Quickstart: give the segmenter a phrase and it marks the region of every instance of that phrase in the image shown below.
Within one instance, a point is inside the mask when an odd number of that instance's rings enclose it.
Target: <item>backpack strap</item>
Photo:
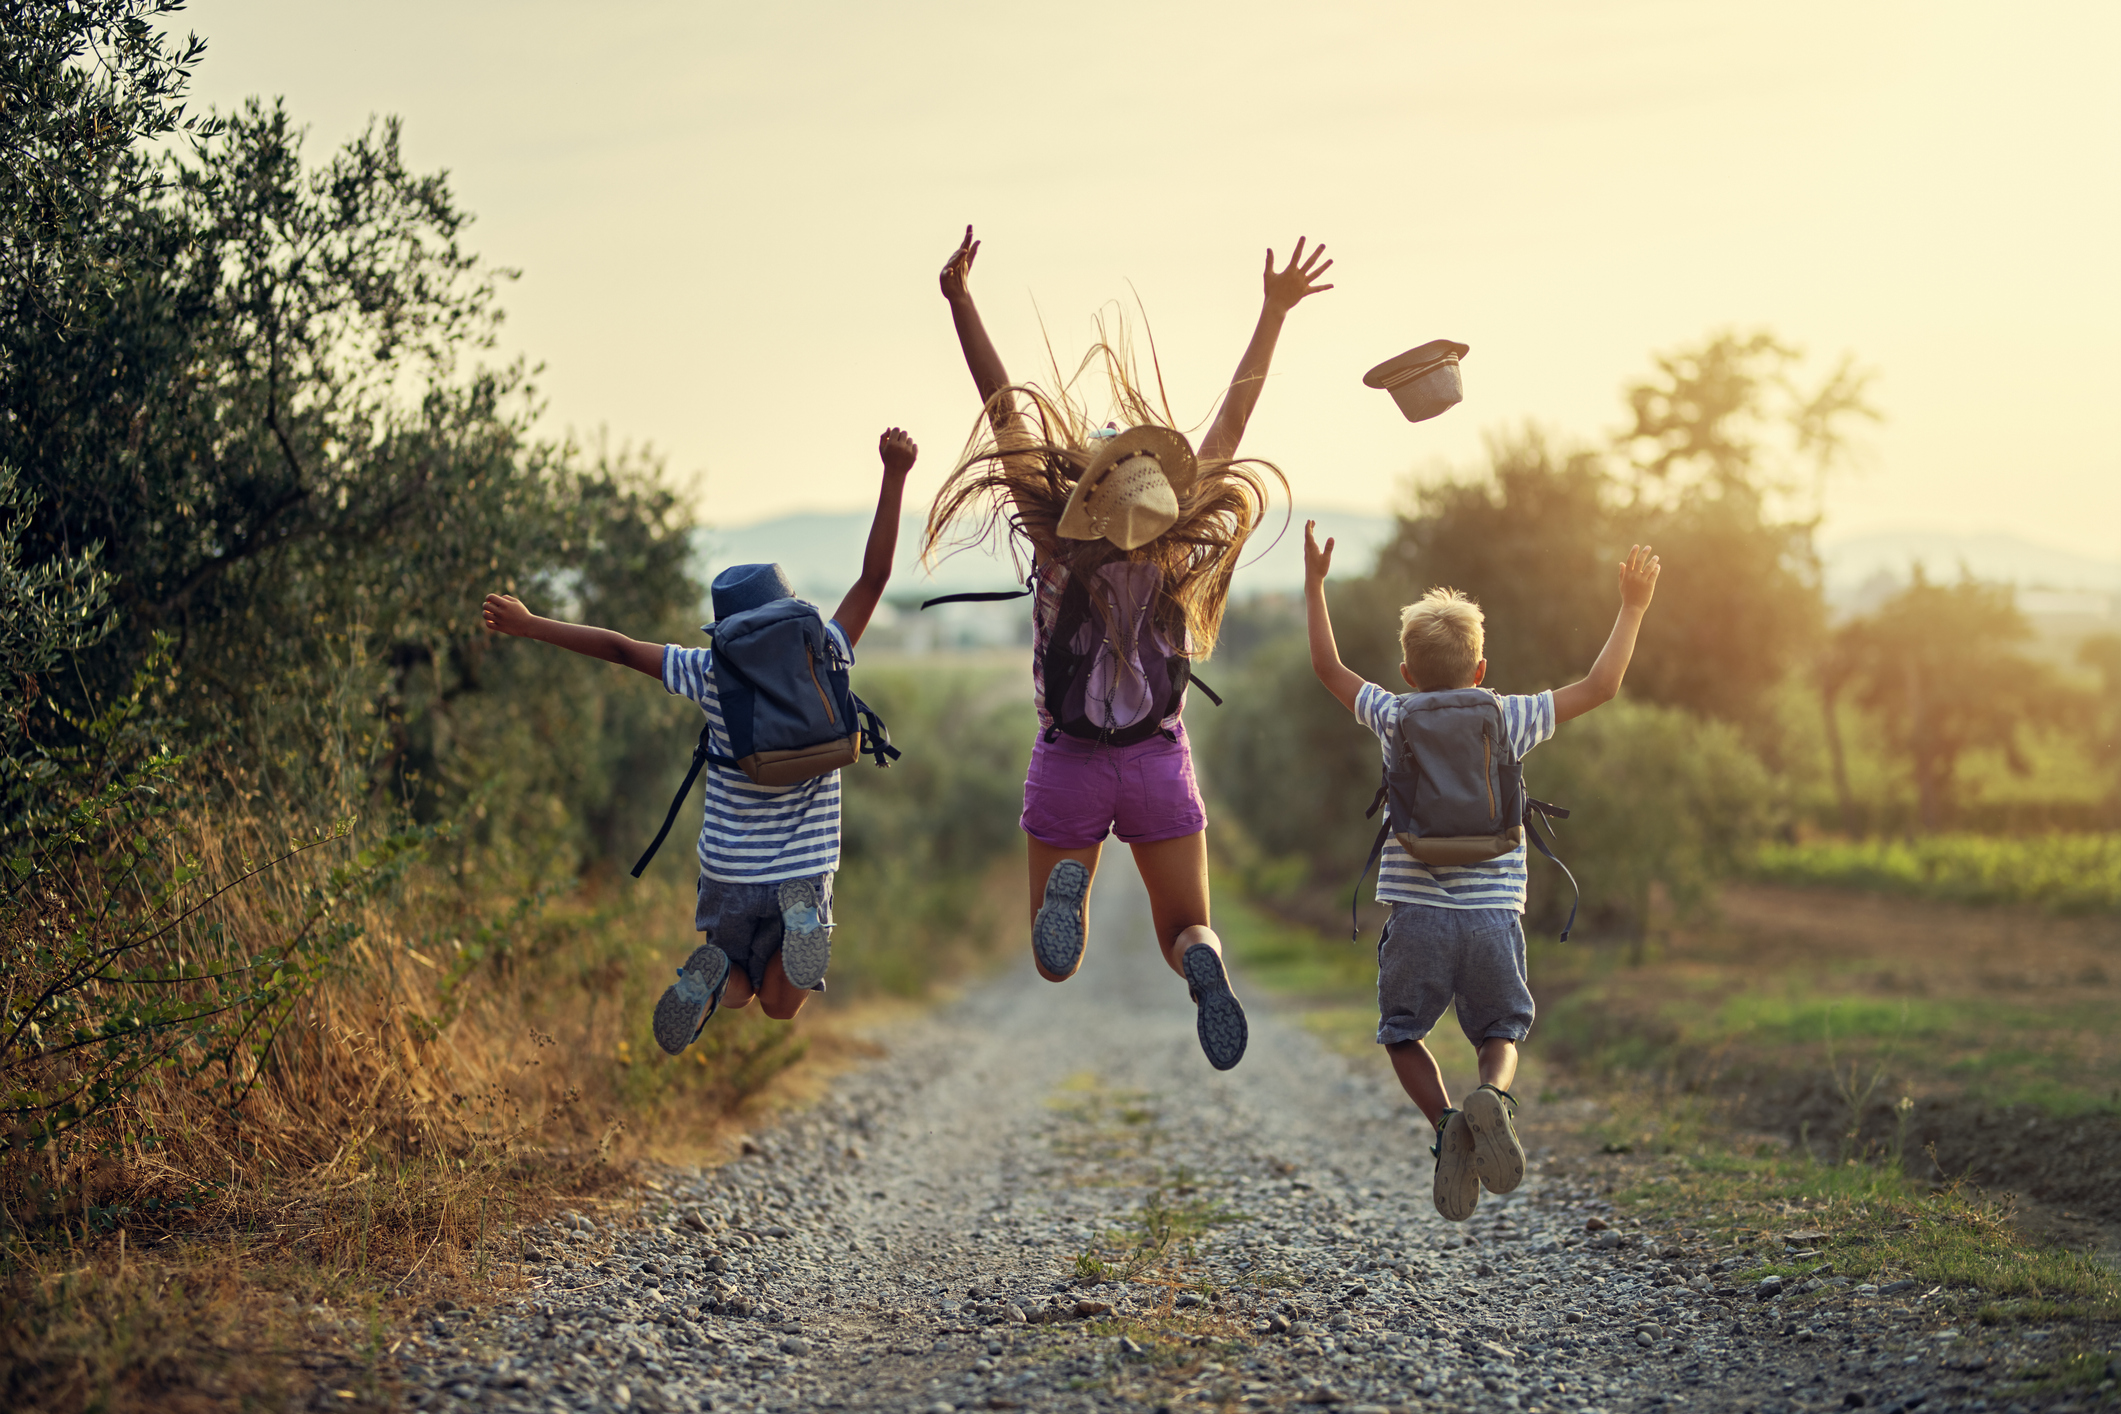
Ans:
[[[1190,685],[1199,689],[1215,705],[1219,707],[1224,704],[1224,699],[1211,687],[1196,675],[1189,671],[1188,680]]]
[[[1006,601],[1031,596],[1035,591],[1036,572],[1027,578],[1025,589],[1005,592],[998,591],[953,593],[925,600],[920,607],[923,611],[937,605],[965,602],[993,602]]]
[[[1358,909],[1362,888],[1373,867],[1379,864],[1383,848],[1391,833],[1390,815],[1387,809],[1351,896],[1351,941],[1360,937]],[[1381,783],[1365,815],[1366,819],[1376,816],[1387,800],[1388,784],[1381,774]]]
[[[666,838],[696,779],[707,762],[738,770],[737,761],[713,752],[710,745],[712,725],[710,721],[703,725],[689,768],[682,784],[674,796],[664,821],[651,843],[632,869],[632,877],[639,878]]]
[[[1530,842],[1547,858],[1561,868],[1571,884],[1573,893],[1571,912],[1560,934],[1560,941],[1567,941],[1572,930],[1580,903],[1580,887],[1570,871],[1544,839],[1538,826],[1539,817],[1546,817],[1549,821],[1569,818],[1569,810],[1527,796],[1523,822]]]
[[[850,691],[849,695],[860,723],[861,740],[858,751],[872,756],[877,767],[886,767],[901,756],[901,751],[890,743],[887,727],[878,714],[861,699]]]

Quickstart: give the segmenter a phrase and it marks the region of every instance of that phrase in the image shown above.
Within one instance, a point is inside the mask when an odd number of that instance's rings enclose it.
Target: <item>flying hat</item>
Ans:
[[[1178,520],[1179,498],[1193,487],[1198,471],[1191,445],[1181,433],[1160,426],[1141,425],[1102,439],[1090,462],[1075,483],[1056,527],[1059,537],[1081,540],[1106,539],[1125,551],[1154,540]]]
[[[730,566],[716,575],[710,585],[714,612],[718,620],[785,598],[794,598],[794,590],[780,565],[756,563]]]
[[[1378,364],[1363,376],[1366,386],[1388,390],[1408,421],[1417,422],[1436,416],[1463,400],[1459,360],[1469,351],[1467,345],[1449,340],[1434,340]]]

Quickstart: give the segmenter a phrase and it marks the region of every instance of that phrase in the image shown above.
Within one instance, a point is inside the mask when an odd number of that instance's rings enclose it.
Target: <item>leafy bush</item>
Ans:
[[[1753,877],[1772,882],[1881,890],[1949,902],[1975,904],[2031,903],[2057,913],[2121,912],[2121,833],[2093,832],[2016,838],[1968,834],[1936,834],[1908,840],[1769,842],[1752,855],[1747,870]]]
[[[1582,887],[1587,919],[1602,928],[1637,935],[1648,920],[1653,885],[1661,885],[1682,913],[1709,904],[1717,881],[1741,869],[1770,822],[1774,796],[1773,779],[1732,727],[1676,710],[1622,700],[1568,723],[1526,760],[1528,791],[1574,812],[1559,828],[1559,853]],[[1534,860],[1532,913],[1557,922],[1567,907],[1568,886],[1556,869]]]
[[[906,667],[859,668],[859,690],[887,721],[905,755],[886,772],[862,764],[845,771],[843,867],[835,883],[837,927],[833,983],[906,995],[917,995],[985,950],[997,926],[987,898],[990,876],[999,861],[1023,851],[1017,821],[1029,748],[1037,726],[1022,669]]]

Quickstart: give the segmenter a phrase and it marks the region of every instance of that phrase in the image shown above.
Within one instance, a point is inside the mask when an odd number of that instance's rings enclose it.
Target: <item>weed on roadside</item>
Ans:
[[[2089,1258],[2026,1237],[2015,1229],[2011,1205],[1962,1185],[1935,1187],[1911,1179],[1896,1168],[1852,1159],[1831,1165],[1800,1152],[1761,1153],[1709,1144],[1637,1169],[1613,1194],[1615,1208],[1655,1231],[1687,1227],[1721,1238],[1746,1260],[1730,1272],[1732,1280],[1832,1276],[1881,1285],[1901,1280],[1941,1289],[1970,1314],[1982,1303],[2031,1302],[2106,1319],[2121,1316],[2121,1276]]]

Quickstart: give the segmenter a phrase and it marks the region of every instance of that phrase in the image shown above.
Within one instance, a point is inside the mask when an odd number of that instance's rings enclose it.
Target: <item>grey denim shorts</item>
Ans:
[[[1396,902],[1378,946],[1380,1023],[1375,1040],[1386,1045],[1426,1038],[1455,997],[1460,1028],[1476,1048],[1489,1037],[1523,1041],[1535,1018],[1535,1004],[1527,983],[1525,938],[1519,913],[1509,909],[1455,909]]]
[[[755,993],[763,984],[765,967],[781,949],[785,928],[779,897],[782,879],[757,883],[720,881],[703,875],[699,878],[695,927],[728,956],[733,970],[744,971]],[[820,920],[830,927],[833,871],[827,870],[813,877],[820,896]],[[822,981],[815,990],[824,990]]]

